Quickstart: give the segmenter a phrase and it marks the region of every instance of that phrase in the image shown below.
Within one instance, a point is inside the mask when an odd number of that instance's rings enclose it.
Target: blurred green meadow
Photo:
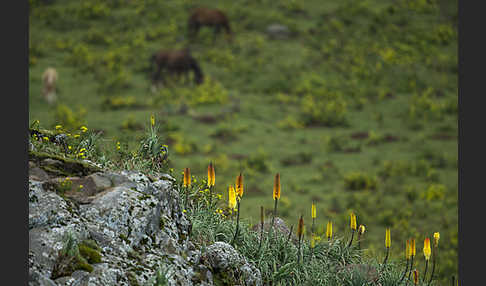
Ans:
[[[413,236],[417,241],[418,269],[423,269],[422,241],[437,231],[441,234],[439,275],[443,281],[457,274],[458,252],[458,121],[457,1],[434,0],[304,1],[243,0],[239,1],[91,1],[49,1],[29,0],[29,121],[39,120],[41,126],[52,128],[59,123],[69,130],[85,125],[91,130],[102,131],[103,147],[108,157],[114,154],[117,141],[127,151],[135,149],[150,123],[150,114],[155,116],[159,134],[168,145],[170,164],[179,179],[187,166],[198,180],[206,179],[208,162],[214,162],[216,171],[216,191],[226,198],[228,189],[240,171],[244,173],[245,194],[241,203],[241,218],[252,223],[259,222],[260,206],[264,206],[269,217],[273,208],[272,191],[275,173],[280,173],[282,186],[279,215],[295,228],[301,214],[310,223],[311,202],[316,202],[318,233],[323,233],[328,220],[332,220],[336,235],[349,235],[349,212],[355,211],[358,223],[367,226],[362,246],[368,256],[384,257],[385,227],[391,227],[391,259],[404,258],[405,241]],[[188,81],[171,79],[166,86],[152,93],[149,57],[157,50],[190,47],[205,76],[204,84],[198,86]],[[190,10],[197,6],[217,7],[227,14],[234,34],[232,42],[227,42],[223,32],[213,42],[213,30],[204,27],[194,41],[187,40],[187,20]],[[50,66],[55,67],[59,75],[57,104],[50,106],[41,96],[43,71]],[[275,38],[269,36],[267,29],[272,23],[288,27],[288,34]]]

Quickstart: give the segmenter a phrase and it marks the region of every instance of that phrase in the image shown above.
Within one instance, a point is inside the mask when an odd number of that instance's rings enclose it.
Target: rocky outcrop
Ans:
[[[202,251],[190,241],[191,223],[179,207],[179,193],[172,177],[168,175],[162,175],[157,178],[150,178],[141,173],[128,171],[100,171],[94,168],[87,172],[77,168],[77,176],[65,177],[56,177],[59,172],[42,172],[39,164],[46,164],[45,159],[29,162],[29,245],[29,285],[154,285],[158,270],[169,285],[218,285],[215,279],[220,279],[222,274],[231,271],[232,275],[224,279],[234,279],[233,285],[261,285],[261,276],[258,270],[228,244],[218,242]],[[56,169],[62,169],[56,161]]]

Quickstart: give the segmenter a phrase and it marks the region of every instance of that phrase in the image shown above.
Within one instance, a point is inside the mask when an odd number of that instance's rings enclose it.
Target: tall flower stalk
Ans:
[[[391,239],[390,228],[388,228],[386,229],[385,240],[386,254],[385,258],[383,262],[384,266],[386,263],[388,258],[391,245]]]
[[[438,245],[440,237],[440,233],[439,232],[435,232],[434,235],[434,240],[433,255],[432,253],[433,258],[433,262],[431,274],[429,281],[427,285],[430,285],[431,281],[433,280],[435,268],[437,256],[438,256]]]
[[[260,250],[262,245],[263,237],[264,221],[264,207],[262,206],[260,206],[260,230],[261,230],[259,246],[258,250]]]
[[[425,279],[427,272],[428,264],[430,257],[431,253],[430,240],[427,236],[427,238],[425,238],[424,243],[423,251],[425,259],[425,268],[423,277],[423,281],[425,281]]]
[[[236,193],[234,188],[231,184],[228,189],[228,206],[232,213],[236,210],[237,204],[236,197]],[[233,219],[233,216],[232,217]]]
[[[358,249],[361,249],[361,237],[365,232],[365,227],[364,225],[360,225],[358,228],[358,239],[357,237],[358,243]]]
[[[239,232],[239,227],[240,207],[240,202],[243,195],[244,190],[243,183],[243,176],[241,172],[240,173],[236,179],[236,185],[235,183],[236,189],[237,209],[237,223],[235,233],[231,243],[232,246],[234,246],[234,244]]]
[[[183,185],[185,189],[185,194],[184,209],[187,209],[188,198],[189,192],[189,188],[191,185],[191,179],[190,168],[185,168],[184,170],[183,181]]]
[[[274,207],[273,215],[271,224],[270,228],[273,229],[275,218],[277,215],[277,209],[278,201],[280,198],[281,188],[280,179],[280,175],[278,172],[275,176],[274,182],[273,193],[273,198],[275,202]]]
[[[333,234],[332,227],[332,222],[330,221],[328,221],[326,229],[326,237],[328,240],[329,242],[332,238],[332,232]]]
[[[357,228],[356,223],[356,217],[354,213],[351,213],[350,216],[350,227],[352,231],[352,235],[348,245],[349,248],[352,244],[353,238],[354,238],[354,234]]]
[[[419,279],[419,273],[417,269],[414,269],[413,273],[413,277],[414,285],[418,285]]]
[[[411,238],[410,251],[411,258],[410,271],[408,277],[409,280],[412,272],[413,265],[414,259],[414,258],[416,254],[415,242],[415,238]]]
[[[299,220],[297,233],[298,235],[298,257],[297,261],[298,265],[300,263],[301,251],[301,245],[303,233],[304,227],[304,223],[303,216],[301,215]]]
[[[215,180],[215,171],[212,162],[210,162],[210,164],[208,166],[208,174],[207,185],[209,189],[210,200],[209,201],[209,207],[212,208],[213,188],[214,190]]]
[[[312,202],[311,209],[311,216],[312,220],[311,231],[312,235],[314,233],[314,229],[316,216],[316,207],[314,202]]]
[[[411,253],[410,240],[407,240],[406,243],[405,253],[406,261],[406,267],[400,280],[399,283],[403,280],[406,275],[408,271],[408,266],[411,255]]]

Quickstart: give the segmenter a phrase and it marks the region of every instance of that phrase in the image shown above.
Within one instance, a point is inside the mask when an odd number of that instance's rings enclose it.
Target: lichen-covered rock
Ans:
[[[201,254],[200,262],[211,269],[213,280],[217,279],[222,281],[224,284],[229,283],[229,285],[262,285],[261,274],[259,270],[246,260],[246,258],[240,254],[230,245],[224,242],[216,242],[210,246]]]
[[[90,196],[90,200],[81,204],[58,192],[48,181],[44,182],[29,180],[29,270],[31,274],[29,285],[75,285],[142,285],[153,280],[158,269],[163,265],[167,270],[165,276],[169,285],[212,285],[208,282],[201,281],[195,269],[200,253],[188,239],[192,224],[187,220],[180,207],[179,192],[172,186],[174,179],[168,175],[160,176],[159,180],[153,181],[143,174],[135,172],[124,171],[120,172],[103,172],[79,177],[80,180],[93,180],[98,191]],[[90,265],[84,269],[69,267],[63,269],[59,263],[73,261],[60,259],[60,251],[64,246],[63,238],[69,233],[74,235],[77,241],[91,241],[96,244],[96,259],[87,259]],[[86,255],[86,251],[81,247],[81,252]],[[54,268],[57,272],[52,278]]]

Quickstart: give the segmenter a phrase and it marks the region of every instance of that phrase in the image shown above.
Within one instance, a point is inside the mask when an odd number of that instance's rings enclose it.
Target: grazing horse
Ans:
[[[219,9],[213,9],[200,7],[193,10],[189,18],[188,23],[189,37],[192,38],[198,34],[200,28],[204,26],[213,27],[214,31],[214,40],[217,34],[219,34],[222,28],[226,30],[225,31],[231,41],[232,32],[229,23],[229,21],[225,14]]]
[[[155,84],[157,80],[161,77],[162,70],[167,70],[170,74],[174,74],[178,77],[183,74],[188,76],[190,71],[192,70],[194,74],[194,79],[196,84],[200,85],[203,81],[204,76],[200,67],[197,61],[192,56],[189,49],[184,49],[180,50],[162,50],[153,54],[150,59],[152,66],[155,62],[156,67],[156,71],[153,75],[153,83]],[[162,76],[162,80],[164,83],[164,79]]]
[[[49,67],[44,72],[42,76],[43,86],[42,97],[45,98],[48,103],[49,104],[53,104],[56,100],[56,82],[58,78],[58,75],[56,69]]]

